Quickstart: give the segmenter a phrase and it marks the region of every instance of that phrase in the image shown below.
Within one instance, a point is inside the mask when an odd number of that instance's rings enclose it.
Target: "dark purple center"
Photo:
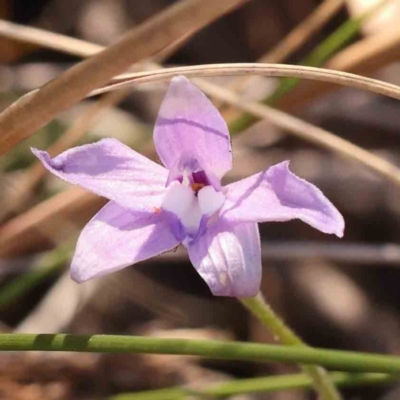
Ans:
[[[193,183],[198,184],[200,184],[204,186],[210,185],[209,181],[206,175],[205,171],[201,170],[201,171],[194,172],[191,174],[192,176]]]

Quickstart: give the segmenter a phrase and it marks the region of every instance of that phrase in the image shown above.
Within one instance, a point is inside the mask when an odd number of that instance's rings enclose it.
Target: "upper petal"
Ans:
[[[214,295],[221,296],[228,296],[242,298],[255,296],[259,291],[261,279],[261,258],[260,241],[257,223],[236,223],[236,224],[219,221],[211,227],[196,241],[188,245],[188,250],[191,261],[197,271],[205,281]]]
[[[221,215],[231,221],[263,222],[268,221],[285,221],[297,218],[317,229],[325,233],[333,233],[342,238],[344,229],[344,220],[341,214],[319,189],[310,183],[298,177],[289,170],[289,162],[286,161],[276,165],[265,171],[227,186],[226,200],[221,210]]]
[[[54,174],[70,183],[79,185],[109,199],[113,200],[122,205],[137,210],[151,210],[161,204],[162,198],[165,193],[165,185],[169,171],[115,139],[102,139],[97,143],[76,147],[68,150],[51,159],[48,152],[32,149],[33,153],[38,157],[45,167]]]
[[[174,173],[177,169],[187,167],[193,169],[197,167],[206,171],[211,179],[213,174],[219,179],[232,168],[232,160],[230,139],[227,125],[218,111],[204,94],[184,76],[179,76],[172,79],[169,87],[161,106],[154,130],[154,141],[157,152],[164,165]]]
[[[126,209],[113,202],[109,202],[97,213],[81,232],[71,266],[71,276],[76,282],[81,282],[116,271],[133,264],[172,249],[179,244],[179,240],[174,234],[174,223],[173,216],[166,212],[151,213],[145,212],[135,212]]]

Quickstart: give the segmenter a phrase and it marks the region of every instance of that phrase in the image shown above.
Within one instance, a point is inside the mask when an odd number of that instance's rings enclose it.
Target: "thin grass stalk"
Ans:
[[[234,380],[216,385],[210,387],[202,390],[195,390],[184,387],[175,387],[137,392],[127,393],[123,393],[111,396],[107,400],[181,400],[191,396],[214,398],[233,396],[244,394],[271,393],[285,390],[306,389],[312,388],[312,383],[310,378],[305,374],[288,374],[283,375]],[[370,373],[366,374],[343,373],[336,372],[329,374],[330,379],[339,387],[343,388],[350,387],[378,386],[391,384],[399,380],[399,376],[394,375]]]
[[[400,86],[383,81],[345,72],[305,66],[278,64],[238,63],[230,63],[226,64],[209,64],[168,68],[139,72],[122,74],[113,78],[110,84],[90,92],[89,97],[117,89],[136,84],[167,82],[176,75],[184,75],[189,78],[225,76],[256,75],[271,77],[292,77],[326,82],[367,91],[396,99],[400,99]]]
[[[65,352],[111,353],[152,354],[170,354],[189,355],[219,359],[242,360],[258,362],[280,362],[298,364],[316,364],[339,371],[373,372],[384,373],[400,373],[400,357],[387,355],[303,347],[223,341],[179,339],[172,339],[149,337],[113,335],[83,335],[61,334],[14,334],[0,334],[0,351],[42,351]]]

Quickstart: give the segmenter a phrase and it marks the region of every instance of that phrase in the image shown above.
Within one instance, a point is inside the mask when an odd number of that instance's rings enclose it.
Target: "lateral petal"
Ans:
[[[171,213],[161,211],[157,213],[135,212],[124,208],[114,202],[109,202],[97,213],[81,232],[71,266],[71,276],[73,280],[80,282],[117,271],[123,268],[170,250],[177,246],[180,242],[174,233],[174,229],[180,229]]]
[[[219,112],[204,94],[184,76],[179,76],[172,79],[169,87],[161,106],[154,130],[154,141],[157,152],[162,162],[173,174],[186,168],[193,170],[201,169],[205,171],[211,180],[214,176],[219,179],[232,168],[232,158],[229,132],[226,124]]]
[[[344,229],[344,220],[341,214],[316,186],[298,177],[289,170],[289,162],[286,161],[276,165],[263,172],[259,173],[227,186],[226,200],[220,212],[223,217],[232,222],[250,222],[287,221],[293,219],[299,219],[324,233],[334,234],[342,238]]]
[[[159,207],[165,192],[165,185],[169,171],[115,139],[107,138],[96,143],[81,146],[70,149],[53,158],[46,152],[35,149],[31,150],[48,170],[60,178],[70,183],[79,185],[101,196],[105,197],[133,210],[151,211],[154,207]]]
[[[256,223],[240,223],[234,224],[220,221],[207,229],[205,233],[196,241],[188,245],[188,250],[191,261],[197,271],[208,285],[212,293],[217,296],[226,296],[242,298],[255,296],[259,291],[261,279],[261,258],[260,241],[258,227]]]

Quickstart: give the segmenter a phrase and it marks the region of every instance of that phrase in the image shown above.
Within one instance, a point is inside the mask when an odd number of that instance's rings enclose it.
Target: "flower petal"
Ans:
[[[240,223],[236,224],[219,221],[207,229],[204,235],[197,240],[188,245],[189,255],[192,263],[198,272],[205,281],[214,295],[221,296],[228,296],[242,298],[255,296],[259,290],[261,279],[261,258],[260,241],[257,223]]]
[[[232,159],[230,139],[227,125],[218,111],[204,94],[184,76],[179,76],[172,79],[160,109],[154,132],[154,141],[157,152],[162,162],[173,174],[178,170],[182,171],[185,167],[192,170],[200,169],[205,170],[209,178],[213,179],[213,174],[218,180],[232,168]]]
[[[35,149],[31,150],[40,160],[47,169],[60,178],[70,183],[79,185],[99,195],[115,201],[120,204],[135,210],[151,210],[155,207],[159,207],[165,192],[165,185],[169,172],[164,168],[131,149],[117,140],[109,138],[101,140],[97,143],[76,147],[68,150],[51,159],[47,152]]]
[[[265,171],[227,186],[226,200],[221,210],[221,214],[229,221],[242,222],[286,221],[297,218],[317,229],[325,233],[333,233],[342,238],[344,229],[344,221],[342,216],[332,203],[328,200],[320,190],[310,183],[298,177],[289,170],[289,162],[286,161],[276,165]]]
[[[75,281],[80,282],[96,277],[111,273],[138,262],[172,249],[181,243],[173,233],[175,221],[170,213],[164,212],[155,213],[139,212],[133,212],[124,208],[113,202],[109,202],[97,213],[81,232],[71,266],[71,276]]]
[[[197,196],[200,209],[203,215],[209,216],[215,213],[223,204],[225,200],[225,195],[221,191],[217,192],[213,186],[206,186],[199,190]]]

